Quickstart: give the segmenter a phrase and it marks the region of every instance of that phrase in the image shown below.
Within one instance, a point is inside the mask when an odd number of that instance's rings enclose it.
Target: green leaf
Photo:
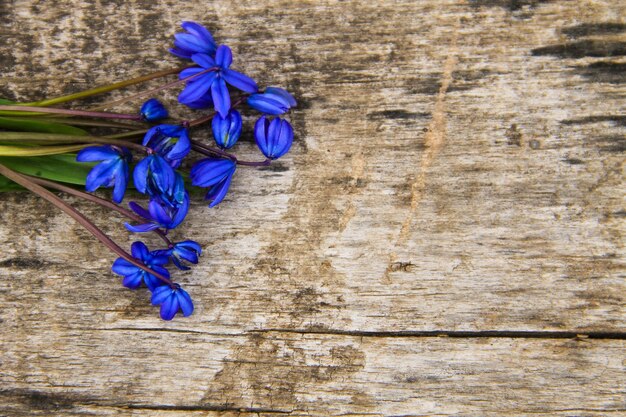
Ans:
[[[0,98],[0,105],[11,105],[16,104],[18,103],[7,99],[4,99]]]
[[[24,189],[18,185],[7,178],[1,175],[0,176],[0,192],[14,191],[17,190]]]
[[[22,119],[16,118],[0,117],[0,128],[11,130],[59,134],[84,136],[88,134],[88,132],[79,128],[59,123],[45,122],[34,119]]]
[[[86,177],[89,172],[96,163],[84,163],[75,161],[75,155],[71,154],[54,155],[33,157],[12,157],[0,156],[0,163],[15,171],[25,174],[33,176],[70,184],[77,184],[84,185]]]
[[[17,156],[21,157],[26,156],[31,156],[54,155],[77,151],[89,146],[89,144],[84,144],[80,145],[70,145],[48,146],[20,146],[0,145],[0,156],[11,156],[9,157]]]

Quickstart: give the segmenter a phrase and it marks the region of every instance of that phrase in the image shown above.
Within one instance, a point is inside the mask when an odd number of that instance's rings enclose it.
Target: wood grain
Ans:
[[[291,116],[297,138],[291,153],[269,168],[237,171],[228,198],[215,210],[197,198],[175,239],[196,239],[206,250],[198,267],[175,276],[193,296],[197,309],[191,318],[162,323],[146,292],[123,289],[109,270],[114,257],[68,218],[37,198],[23,194],[0,195],[0,352],[0,415],[394,415],[617,415],[626,413],[624,365],[625,314],[624,303],[624,139],[626,131],[626,4],[622,1],[519,0],[230,2],[120,1],[4,1],[0,18],[0,96],[25,101],[78,90],[180,64],[165,52],[182,19],[206,23],[218,40],[234,48],[234,66],[266,85],[282,85],[295,93],[300,105]],[[133,241],[116,215],[68,198],[126,247]],[[238,152],[247,159],[258,159],[250,132],[255,117],[250,113]],[[174,104],[177,90],[164,95],[177,117],[194,117]],[[196,131],[195,138],[209,140],[209,130]],[[114,100],[129,92],[107,95]],[[159,241],[145,237],[151,248]]]

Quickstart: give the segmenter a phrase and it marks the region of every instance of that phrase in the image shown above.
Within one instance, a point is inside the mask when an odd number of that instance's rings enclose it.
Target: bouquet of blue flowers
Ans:
[[[72,217],[118,256],[111,270],[122,278],[122,284],[134,290],[144,285],[152,292],[151,303],[160,306],[160,316],[170,321],[180,310],[185,317],[193,313],[192,297],[171,277],[168,265],[184,270],[197,263],[203,249],[193,240],[172,241],[167,233],[184,222],[190,206],[189,186],[205,188],[209,207],[219,204],[226,195],[238,166],[266,166],[289,151],[295,136],[291,125],[284,115],[297,105],[294,97],[283,88],[271,87],[260,90],[253,78],[231,68],[233,60],[231,49],[225,45],[217,45],[208,29],[196,22],[182,22],[183,33],[177,33],[171,53],[194,64],[188,66],[162,71],[65,96],[22,104],[0,98],[0,191],[26,189],[44,198]],[[50,190],[58,191],[84,199],[117,212],[128,218],[126,228],[133,233],[155,233],[163,242],[164,248],[150,251],[142,241],[133,242],[129,253],[117,244],[89,219]],[[177,102],[195,110],[207,110],[201,117],[190,120],[168,121],[168,111],[158,99],[150,98],[142,104],[137,114],[124,114],[100,111],[119,103],[153,96],[161,91],[184,85]],[[176,74],[179,79],[126,98],[85,110],[60,108],[56,105]],[[254,126],[254,139],[265,159],[259,161],[243,161],[230,151],[241,135],[243,123],[239,108],[245,106],[261,114]],[[130,201],[127,208],[120,205],[130,187],[149,198],[147,207]],[[194,138],[193,129],[211,123],[214,145]],[[186,173],[182,162],[192,151],[202,155]],[[94,194],[99,188],[112,188],[110,200]],[[104,128],[114,133],[99,134]],[[237,92],[232,98],[229,88]],[[78,189],[83,184],[86,192]]]

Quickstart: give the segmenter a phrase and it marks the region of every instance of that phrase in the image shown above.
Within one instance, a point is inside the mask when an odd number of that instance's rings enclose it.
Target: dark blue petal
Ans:
[[[181,288],[180,288],[173,292],[178,301],[180,308],[182,311],[184,316],[187,317],[193,313],[194,307],[192,300],[188,293]]]
[[[172,262],[178,269],[183,270],[190,270],[191,268],[183,264],[176,256],[172,256],[171,258]]]
[[[290,107],[296,107],[297,103],[294,97],[286,90],[282,88],[276,87],[269,87],[265,89],[264,94],[271,96],[276,96],[281,98],[283,102],[284,102]]]
[[[225,69],[221,71],[223,77],[228,83],[241,90],[250,93],[254,93],[258,91],[258,87],[255,81],[251,78],[243,74],[233,70]]]
[[[141,285],[144,272],[143,270],[140,270],[135,273],[124,277],[124,278],[122,282],[123,286],[124,286],[131,289],[135,289],[139,287]]]
[[[223,69],[228,69],[232,62],[232,51],[228,46],[224,45],[220,45],[217,49],[215,59],[215,63]]]
[[[149,253],[148,249],[144,243],[140,241],[135,241],[131,246],[131,253],[133,257],[142,261],[149,259]]]
[[[159,100],[152,98],[143,103],[140,110],[140,114],[143,120],[150,121],[155,121],[166,118],[168,117],[168,113],[163,104]]]
[[[217,76],[217,72],[211,72],[197,77],[188,82],[184,90],[178,95],[178,101],[183,104],[193,103],[202,98],[204,94],[210,90],[215,81]]]
[[[150,161],[148,156],[138,163],[135,167],[133,174],[133,179],[136,189],[141,193],[146,193],[147,185],[147,180],[149,169],[149,163]]]
[[[197,64],[205,69],[209,69],[217,66],[216,62],[211,56],[201,53],[199,53],[192,56],[192,60]]]
[[[189,197],[187,193],[186,194],[180,207],[178,207],[174,216],[168,226],[168,229],[172,229],[177,227],[184,219],[188,213],[189,205]]]
[[[123,199],[127,186],[129,174],[129,168],[127,164],[120,162],[120,166],[116,175],[114,189],[113,193],[112,198],[114,202],[119,204]]]
[[[175,39],[174,44],[177,49],[182,50],[193,52],[200,52],[203,48],[202,41],[194,36],[190,34],[178,33],[174,35]]]
[[[221,77],[217,77],[211,86],[211,93],[213,101],[215,106],[215,110],[223,117],[227,116],[231,104],[230,97],[225,81]]]
[[[269,149],[268,145],[267,132],[269,125],[268,119],[264,116],[263,116],[256,121],[254,128],[254,135],[257,145],[263,154],[266,156],[269,154]]]
[[[193,186],[208,187],[212,186],[223,180],[226,176],[231,174],[234,170],[236,166],[235,162],[229,159],[218,159],[209,158],[198,161],[192,168],[190,174]]]
[[[131,232],[136,233],[143,233],[151,231],[156,229],[159,228],[159,225],[155,223],[149,223],[137,225],[132,225],[128,223],[124,223],[125,227]]]
[[[248,105],[256,110],[266,114],[273,115],[280,115],[284,113],[290,109],[282,102],[273,98],[266,96],[262,94],[254,94],[247,98]]]
[[[191,143],[189,138],[187,129],[182,129],[179,133],[178,139],[168,154],[168,158],[172,160],[182,159],[190,152],[191,148]]]
[[[195,22],[191,21],[184,21],[180,26],[191,34],[197,37],[202,40],[207,47],[206,53],[211,54],[215,51],[216,45],[214,40],[210,32],[203,26]]]
[[[76,161],[81,162],[93,162],[100,161],[117,158],[121,155],[112,148],[113,147],[106,145],[108,146],[99,146],[89,147],[85,148],[78,152],[76,157]]]
[[[86,191],[92,192],[101,186],[108,187],[114,185],[116,176],[121,165],[119,163],[119,158],[104,161],[94,167],[89,173],[86,178],[85,187]]]
[[[191,68],[187,68],[183,70],[179,73],[179,79],[183,79],[194,75],[205,70],[204,68],[197,67],[193,67]]]
[[[152,305],[159,305],[164,302],[167,298],[171,296],[173,291],[169,286],[159,286],[159,287],[155,289],[152,293],[151,300]]]
[[[131,202],[128,204],[131,209],[132,210],[140,216],[146,219],[151,219],[150,214],[150,213],[138,204],[134,202]]]
[[[178,243],[175,246],[178,248],[183,248],[187,250],[193,251],[200,255],[202,251],[202,248],[200,244],[194,241],[190,240],[186,240]]]
[[[160,192],[165,193],[170,190],[171,190],[175,183],[176,178],[174,171],[164,158],[158,155],[150,155],[150,173],[155,185]]]
[[[165,227],[170,224],[172,220],[166,211],[156,199],[152,199],[149,204],[149,211],[153,220]]]
[[[209,191],[205,197],[206,200],[213,200],[209,205],[210,209],[211,208],[220,203],[224,198],[229,188],[233,176],[234,171],[223,181],[215,186]]]
[[[281,120],[280,126],[280,130],[276,142],[274,146],[274,150],[272,156],[273,160],[279,158],[289,151],[293,141],[293,130],[290,124],[285,120]]]
[[[117,258],[112,266],[112,271],[116,274],[124,276],[132,274],[138,271],[139,269],[138,267],[132,264],[126,260],[122,258]]]
[[[163,320],[171,320],[179,310],[179,302],[177,297],[172,294],[162,302],[160,310],[160,315]]]
[[[225,118],[218,114],[213,117],[212,124],[212,129],[215,141],[218,146],[225,149],[231,148],[237,141],[241,135],[242,127],[242,119],[240,113],[235,110],[231,110]]]

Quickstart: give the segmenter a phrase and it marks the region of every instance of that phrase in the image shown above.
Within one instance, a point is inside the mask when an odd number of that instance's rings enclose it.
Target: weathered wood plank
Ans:
[[[0,96],[26,100],[85,88],[179,64],[164,53],[179,22],[187,18],[208,24],[217,38],[233,47],[236,67],[257,78],[261,84],[282,85],[295,92],[301,104],[291,117],[298,136],[291,153],[274,167],[258,171],[238,170],[228,199],[215,211],[196,200],[186,223],[174,236],[198,240],[207,250],[197,269],[177,275],[196,300],[196,313],[188,319],[161,323],[145,292],[120,288],[109,269],[114,257],[66,217],[32,196],[0,194],[0,351],[0,415],[226,415],[285,412],[295,415],[365,414],[382,415],[600,415],[624,413],[624,340],[562,340],[491,338],[358,337],[354,335],[465,331],[609,333],[621,338],[626,329],[624,303],[624,179],[626,3],[619,1],[469,1],[308,2],[181,3],[59,0],[55,2],[10,1],[0,14]],[[103,211],[72,200],[120,242],[132,242],[119,220]],[[238,150],[250,160],[257,156],[249,133]],[[267,329],[302,330],[306,333],[271,332]],[[164,96],[174,102],[176,91]]]
[[[257,412],[298,415],[454,415],[554,415],[562,414],[591,415],[600,412],[626,412],[624,358],[625,340],[476,339],[360,337],[329,334],[251,333],[231,336],[158,329],[147,330],[117,329],[73,331],[68,327],[38,330],[29,340],[14,340],[20,348],[3,361],[1,386],[11,388],[0,393],[0,414],[29,407],[32,412],[105,415],[125,415],[124,407],[150,414],[154,411],[198,411],[246,409]],[[93,358],[86,367],[83,362],[85,357]],[[142,371],[131,375],[129,369]]]

